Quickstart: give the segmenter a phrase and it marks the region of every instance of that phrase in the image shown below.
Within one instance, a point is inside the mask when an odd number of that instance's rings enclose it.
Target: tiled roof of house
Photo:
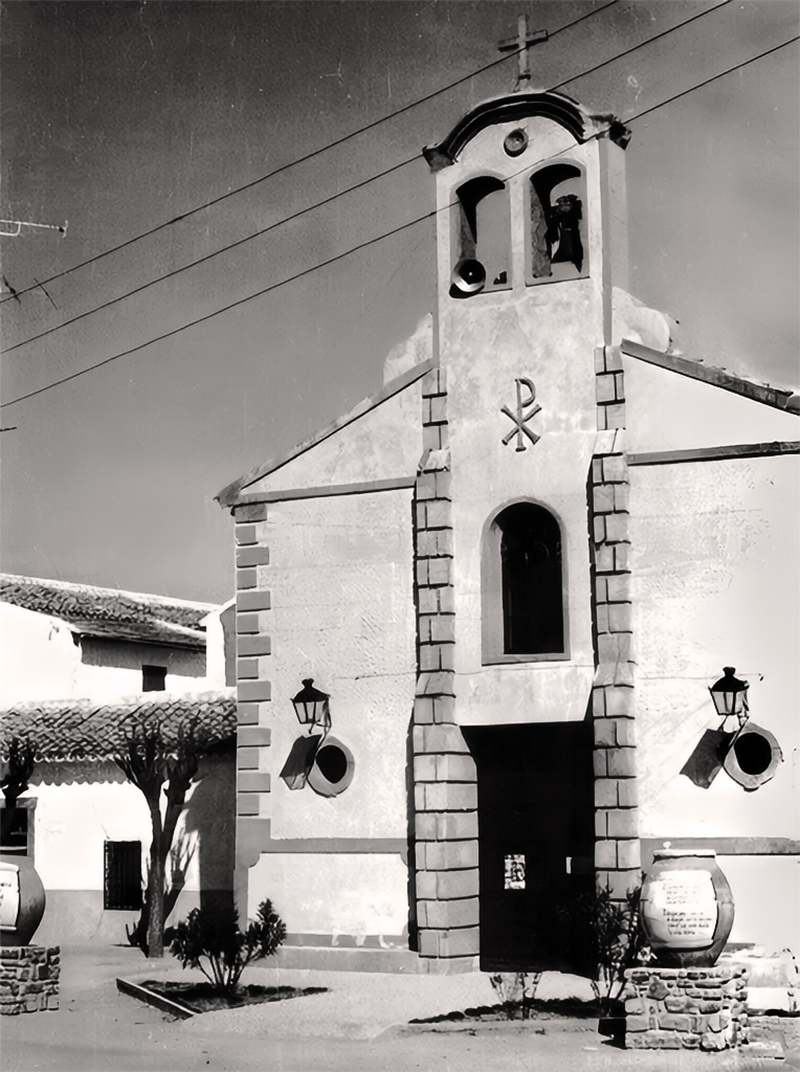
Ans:
[[[205,635],[200,623],[215,606],[207,603],[193,602],[146,594],[126,592],[114,589],[0,573],[0,600],[22,608],[62,619],[80,634],[201,649],[205,646]]]
[[[172,697],[149,693],[110,704],[88,700],[33,702],[15,705],[0,714],[0,758],[7,755],[10,742],[16,737],[34,742],[37,760],[48,761],[85,759],[108,760],[123,751],[127,739],[138,730],[158,725],[167,748],[173,746],[182,732],[194,728],[203,747],[210,747],[231,737],[236,731],[236,705],[234,688],[220,691]]]

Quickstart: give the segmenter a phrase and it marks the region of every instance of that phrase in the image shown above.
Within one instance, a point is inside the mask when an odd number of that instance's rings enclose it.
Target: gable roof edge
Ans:
[[[620,348],[623,354],[739,395],[793,415],[800,416],[800,395],[790,389],[783,389],[757,383],[719,368],[702,364],[696,360],[672,353],[662,352],[628,339],[623,339]]]
[[[292,448],[285,454],[264,463],[222,489],[214,498],[222,507],[234,507],[241,504],[240,495],[245,488],[276,471],[388,400],[406,389],[435,367],[434,358],[429,358],[392,380],[376,393],[364,399],[348,412],[308,438]]]

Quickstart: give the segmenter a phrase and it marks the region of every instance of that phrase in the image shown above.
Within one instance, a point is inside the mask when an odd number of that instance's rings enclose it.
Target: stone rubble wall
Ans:
[[[738,967],[688,968],[632,968],[625,972],[626,984],[622,997],[625,1003],[626,1027],[626,1047],[640,1049],[697,1049],[713,1051],[736,1047],[748,1040],[747,993],[747,969]]]
[[[60,946],[48,947],[29,945],[0,948],[0,1015],[16,1015],[20,1013],[59,1009]]]

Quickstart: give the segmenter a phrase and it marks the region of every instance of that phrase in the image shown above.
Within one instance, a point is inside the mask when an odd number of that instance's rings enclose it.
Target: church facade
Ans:
[[[431,971],[568,968],[559,906],[600,883],[621,899],[634,887],[658,845],[714,848],[733,888],[738,914],[733,940],[798,948],[798,829],[791,759],[797,749],[797,558],[797,395],[743,379],[674,353],[671,320],[628,294],[624,153],[630,133],[612,117],[592,115],[564,95],[523,90],[477,105],[426,156],[436,183],[438,295],[433,315],[387,361],[384,389],[284,457],[260,466],[219,493],[236,522],[238,681],[237,888],[243,916],[269,896],[290,930],[284,964]],[[726,664],[750,679],[751,749],[729,736],[701,775],[697,747],[721,726],[708,690]]]

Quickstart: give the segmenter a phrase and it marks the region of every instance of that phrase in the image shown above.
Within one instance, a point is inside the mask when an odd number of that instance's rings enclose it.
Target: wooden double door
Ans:
[[[462,731],[476,762],[478,783],[480,898],[480,961],[482,970],[506,971],[583,970],[585,951],[576,948],[570,924],[570,904],[594,887],[593,850],[594,844],[592,730],[590,722],[463,727]]]

